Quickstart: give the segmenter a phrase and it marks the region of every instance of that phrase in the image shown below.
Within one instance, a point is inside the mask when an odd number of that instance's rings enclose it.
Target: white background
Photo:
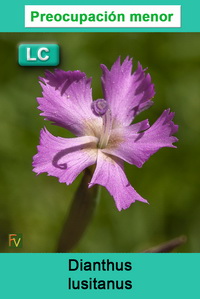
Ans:
[[[105,5],[41,5],[25,5],[25,27],[41,28],[43,27],[48,28],[46,27],[75,28],[101,28],[105,27],[109,28],[120,27],[127,27],[131,28],[138,27],[161,27],[159,28],[166,27],[166,28],[173,27],[181,27],[181,5]],[[101,13],[103,16],[106,10],[109,16],[114,11],[115,15],[123,13],[125,16],[125,22],[109,22],[111,21],[103,22],[97,22],[99,21],[91,22],[87,21],[82,23],[82,25],[78,22],[53,21],[49,22],[44,20],[42,23],[39,18],[35,18],[33,23],[31,20],[31,11],[38,11],[41,15],[42,13],[49,14],[57,14],[57,13],[62,15],[66,13],[69,14],[88,14],[92,13],[97,14]],[[173,13],[174,15],[172,17],[171,22],[166,21],[164,22],[160,21],[156,22],[147,21],[149,22],[130,22],[130,13],[151,14],[163,14],[161,13],[169,14]]]

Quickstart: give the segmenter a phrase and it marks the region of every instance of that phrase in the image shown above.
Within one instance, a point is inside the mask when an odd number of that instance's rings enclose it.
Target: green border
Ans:
[[[106,2],[105,0],[101,1],[68,1],[64,0],[54,1],[50,0],[36,1],[20,0],[22,1],[9,0],[11,1],[4,1],[1,6],[0,27],[0,32],[200,32],[200,20],[199,16],[200,8],[200,2],[196,0],[191,1],[185,0],[174,1],[172,0],[155,0],[151,2],[147,0],[147,1],[113,1]],[[24,6],[27,5],[123,5],[182,5],[182,19],[180,28],[24,28]]]
[[[109,298],[112,296],[117,299],[123,296],[126,298],[146,298],[162,299],[177,298],[198,298],[200,292],[199,288],[200,254],[108,254],[0,254],[0,261],[1,269],[0,273],[1,289],[1,294],[2,298],[60,298],[103,298]],[[58,2],[49,0],[37,1],[20,1],[12,0],[10,1],[5,1],[1,4],[0,23],[0,31],[3,32],[200,32],[200,20],[199,16],[200,8],[200,1],[194,1],[182,0],[176,1],[126,1],[122,3],[121,1],[99,1],[95,4],[94,1],[60,1]],[[53,4],[60,5],[72,4],[75,5],[90,5],[94,4],[107,5],[151,5],[182,5],[182,24],[181,28],[106,28],[82,29],[54,28],[36,29],[24,27],[24,5],[40,5],[48,5]],[[73,258],[82,259],[90,261],[96,261],[109,258],[112,261],[131,261],[134,269],[130,272],[106,272],[93,273],[77,272],[73,274],[80,279],[91,277],[115,279],[130,279],[130,273],[134,288],[130,291],[108,291],[104,290],[100,291],[92,290],[94,291],[69,291],[67,288],[67,279],[72,274],[68,272],[67,265],[68,258]]]

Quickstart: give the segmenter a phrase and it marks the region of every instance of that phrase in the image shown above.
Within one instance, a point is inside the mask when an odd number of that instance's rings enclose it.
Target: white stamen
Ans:
[[[92,102],[91,107],[91,108],[93,112],[96,116],[102,117],[102,127],[99,140],[99,145],[98,143],[99,148],[104,148],[107,146],[111,132],[112,126],[112,118],[111,111],[109,108],[108,103],[106,100],[102,99],[97,99],[97,100]]]
[[[103,122],[101,134],[99,144],[99,148],[105,148],[107,146],[111,131],[112,127],[112,120],[111,111],[109,108],[104,115],[102,117]]]

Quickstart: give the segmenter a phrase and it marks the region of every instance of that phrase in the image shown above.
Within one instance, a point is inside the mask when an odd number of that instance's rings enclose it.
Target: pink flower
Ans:
[[[118,210],[125,209],[137,200],[147,203],[134,189],[127,180],[123,167],[124,161],[140,167],[156,152],[163,147],[176,147],[172,144],[178,140],[173,135],[179,127],[172,122],[174,115],[169,109],[164,111],[158,119],[151,127],[147,119],[135,124],[131,124],[137,114],[150,107],[154,103],[150,100],[155,94],[150,75],[145,73],[145,69],[138,63],[138,69],[132,74],[132,60],[127,57],[121,65],[118,58],[109,71],[106,66],[100,65],[103,71],[102,80],[104,99],[92,100],[91,80],[86,77],[85,73],[78,71],[69,71],[57,70],[53,73],[47,71],[44,78],[40,78],[43,91],[43,97],[37,99],[39,104],[38,108],[42,111],[41,115],[56,125],[63,127],[75,134],[76,138],[67,138],[55,137],[45,129],[41,129],[40,142],[38,152],[33,158],[34,171],[38,174],[45,172],[52,176],[58,177],[61,183],[71,184],[84,169],[96,163],[96,167],[89,188],[96,184],[106,187],[114,199]]]

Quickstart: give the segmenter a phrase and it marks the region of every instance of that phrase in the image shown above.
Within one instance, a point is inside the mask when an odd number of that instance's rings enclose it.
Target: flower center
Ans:
[[[103,120],[101,133],[98,146],[101,148],[101,149],[106,147],[108,143],[109,138],[111,133],[112,125],[112,120],[111,111],[109,108],[107,101],[103,99],[99,99],[95,101],[93,101],[91,108],[93,112],[96,116],[98,116],[102,117],[102,121]]]

